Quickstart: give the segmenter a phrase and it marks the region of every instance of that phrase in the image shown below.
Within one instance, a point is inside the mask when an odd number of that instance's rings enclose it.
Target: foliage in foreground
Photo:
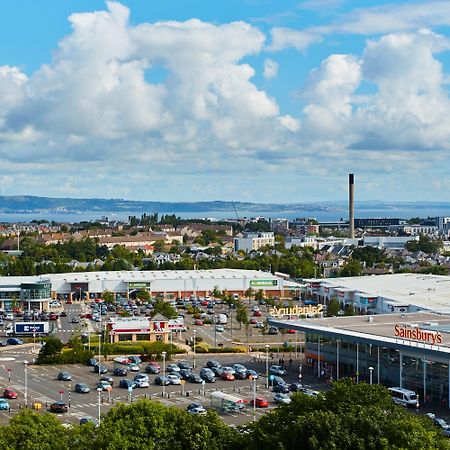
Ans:
[[[89,450],[94,448],[101,450],[185,450],[233,450],[274,449],[278,450],[303,449],[380,449],[449,449],[449,442],[434,426],[428,418],[415,415],[393,404],[387,390],[380,386],[369,386],[363,383],[356,385],[347,380],[334,383],[330,392],[317,398],[295,393],[291,404],[279,407],[263,416],[259,421],[238,429],[226,426],[215,412],[209,411],[207,416],[193,416],[179,409],[167,407],[157,402],[144,400],[131,404],[120,404],[109,411],[103,418],[100,427],[96,428],[91,424],[66,428],[51,414],[38,414],[29,410],[22,411],[12,418],[10,424],[0,428],[0,450],[26,450]]]

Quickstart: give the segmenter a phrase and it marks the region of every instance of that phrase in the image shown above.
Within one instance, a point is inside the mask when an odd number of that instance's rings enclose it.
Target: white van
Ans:
[[[411,390],[406,389],[398,387],[392,387],[388,389],[394,402],[394,403],[407,407],[419,408],[419,401],[417,393]]]

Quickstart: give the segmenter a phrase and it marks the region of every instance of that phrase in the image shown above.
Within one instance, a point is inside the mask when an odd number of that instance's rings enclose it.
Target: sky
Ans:
[[[345,200],[347,196],[347,173],[355,173],[357,200],[415,201],[450,201],[450,59],[450,1],[242,0],[124,0],[120,2],[91,0],[17,0],[3,3],[0,15],[0,195],[30,195],[83,198],[122,198],[132,200],[173,201],[225,200],[282,203]]]

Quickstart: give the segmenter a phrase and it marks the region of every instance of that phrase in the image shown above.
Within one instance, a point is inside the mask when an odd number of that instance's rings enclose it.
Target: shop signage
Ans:
[[[250,286],[257,286],[255,287],[264,286],[277,286],[278,284],[278,280],[271,279],[269,280],[257,279],[259,280],[250,280]]]
[[[274,307],[269,310],[269,315],[273,317],[294,316],[304,315],[311,314],[321,314],[323,311],[323,306],[324,305],[320,304],[316,306],[311,305],[307,306],[301,307],[297,305],[293,307],[285,308],[278,308]]]
[[[135,289],[150,288],[151,284],[152,283],[146,282],[128,282],[128,288],[131,289]]]
[[[396,324],[394,328],[395,330],[395,337],[397,337],[428,342],[432,344],[442,344],[442,333],[433,331],[422,330],[418,328],[411,328]]]

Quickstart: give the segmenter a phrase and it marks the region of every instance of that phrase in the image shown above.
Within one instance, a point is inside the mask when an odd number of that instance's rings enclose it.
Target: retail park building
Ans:
[[[23,309],[48,309],[50,299],[89,299],[100,298],[105,290],[113,292],[117,298],[133,298],[140,289],[147,289],[152,296],[165,298],[188,297],[192,295],[201,296],[211,295],[212,291],[216,288],[221,291],[226,290],[230,293],[241,295],[249,288],[256,290],[262,289],[269,296],[281,296],[285,289],[300,289],[301,285],[290,282],[266,272],[249,270],[229,269],[216,269],[212,270],[152,271],[85,272],[81,273],[70,273],[20,277],[0,277],[0,309],[10,308],[13,301]]]
[[[411,389],[419,394],[421,403],[432,403],[450,407],[450,277],[444,276],[409,274],[396,274],[379,276],[307,280],[306,297],[326,305],[334,298],[344,305],[353,305],[361,315],[342,317],[316,317],[304,318],[286,315],[289,311],[276,311],[269,323],[280,328],[293,329],[305,335],[305,364],[316,377],[338,379],[345,376],[353,377],[357,381],[364,381]]]

